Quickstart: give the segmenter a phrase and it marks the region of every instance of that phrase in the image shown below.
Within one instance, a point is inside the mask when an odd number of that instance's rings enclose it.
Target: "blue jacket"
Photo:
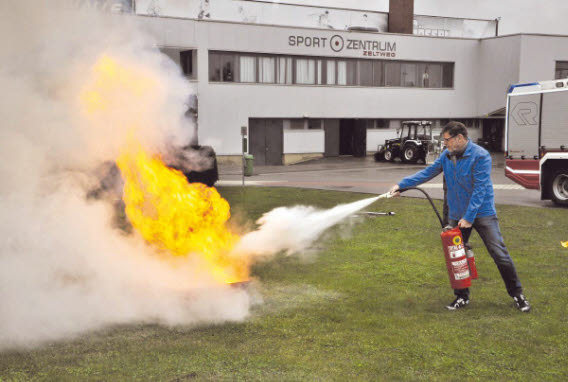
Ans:
[[[447,199],[449,210],[449,219],[456,220],[464,219],[469,222],[473,223],[476,217],[496,215],[493,187],[491,179],[491,155],[484,149],[469,141],[463,154],[454,165],[450,158],[447,149],[443,151],[440,156],[433,164],[411,176],[404,178],[399,184],[400,189],[419,185],[435,177],[443,171],[447,186]]]

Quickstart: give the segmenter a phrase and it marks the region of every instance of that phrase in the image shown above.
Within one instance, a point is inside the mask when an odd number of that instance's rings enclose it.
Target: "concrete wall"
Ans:
[[[395,138],[397,137],[396,129],[368,129],[367,132],[367,149],[366,147],[367,152],[373,152],[377,151],[378,145],[385,145],[385,140]]]
[[[521,44],[520,67],[519,82],[530,82],[548,80],[554,79],[556,61],[568,61],[568,37],[564,36],[525,35],[522,35]]]
[[[324,153],[324,130],[284,130],[284,153]]]
[[[521,35],[517,35],[507,37],[493,38],[484,40],[480,40],[480,51],[478,65],[479,86],[477,98],[478,102],[477,115],[485,115],[505,106],[506,100],[506,93],[509,85],[517,83],[519,79],[520,67]]]
[[[512,84],[548,80],[554,79],[556,61],[568,61],[568,36],[530,35],[513,35],[503,37],[480,40],[481,47],[478,68],[479,75],[478,106],[478,115],[484,115],[505,106],[508,86]]]

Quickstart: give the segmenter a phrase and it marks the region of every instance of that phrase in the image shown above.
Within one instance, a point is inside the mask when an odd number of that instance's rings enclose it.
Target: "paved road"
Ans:
[[[409,165],[400,163],[374,162],[372,157],[364,158],[341,157],[339,158],[326,158],[295,165],[283,166],[264,166],[255,168],[253,177],[245,177],[245,185],[295,187],[358,192],[377,194],[387,192],[393,184],[397,183],[404,177],[422,169],[425,165]],[[503,204],[553,208],[553,203],[540,200],[540,192],[535,190],[527,190],[505,177],[502,162],[501,156],[494,156],[494,165],[491,176],[494,184],[496,203]],[[240,168],[220,166],[220,185],[242,185],[242,174]],[[434,198],[443,199],[442,180],[442,174],[421,186]],[[422,197],[422,194],[416,191],[408,191],[405,196]]]

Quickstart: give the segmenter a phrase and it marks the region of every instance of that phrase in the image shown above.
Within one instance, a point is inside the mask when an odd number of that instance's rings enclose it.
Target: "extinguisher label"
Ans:
[[[465,256],[465,250],[463,246],[455,246],[457,247],[450,248],[449,254],[451,259],[454,259],[459,258]]]
[[[469,270],[467,260],[467,258],[457,261],[451,263],[452,267],[452,271],[454,275],[455,280],[460,280],[465,279],[469,277]]]

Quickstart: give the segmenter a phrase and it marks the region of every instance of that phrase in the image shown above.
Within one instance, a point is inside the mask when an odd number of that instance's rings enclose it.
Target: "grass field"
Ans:
[[[476,233],[472,237],[480,277],[472,287],[472,304],[462,311],[450,312],[443,307],[453,299],[442,253],[439,224],[429,204],[421,199],[400,198],[378,201],[366,210],[397,212],[393,217],[360,218],[359,223],[332,228],[317,244],[316,254],[309,259],[279,256],[274,260],[255,265],[253,273],[256,280],[251,287],[262,299],[246,322],[194,328],[168,328],[152,325],[121,326],[86,335],[69,342],[53,343],[32,351],[0,352],[0,380],[155,380],[174,381],[197,380],[428,380],[508,380],[523,381],[568,380],[568,318],[566,306],[568,299],[568,249],[561,247],[560,240],[568,240],[568,210],[498,206],[502,231],[533,309],[530,314],[521,314],[514,308],[496,268]],[[325,208],[367,197],[361,194],[278,188],[247,188],[245,192],[237,187],[219,189],[231,204],[235,221],[241,224],[253,221],[275,206],[307,204]]]

